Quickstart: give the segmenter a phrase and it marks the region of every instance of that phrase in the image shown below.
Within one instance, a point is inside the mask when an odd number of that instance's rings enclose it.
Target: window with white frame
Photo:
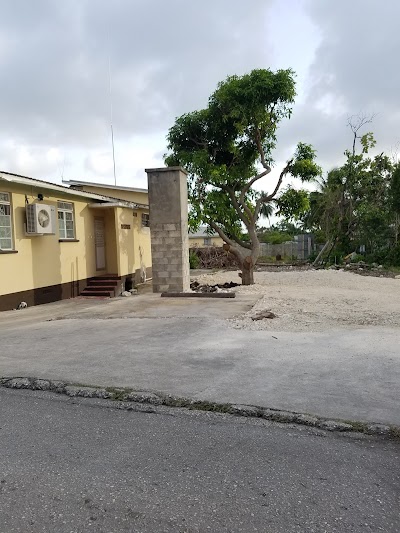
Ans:
[[[211,246],[212,242],[210,237],[205,237],[203,242],[204,246]]]
[[[73,203],[61,201],[58,201],[57,205],[58,217],[59,234],[59,238],[67,240],[70,239],[75,239],[74,207]]]
[[[149,222],[149,214],[145,213],[142,213],[142,227],[149,227],[150,223]]]
[[[11,205],[11,201],[10,194],[6,193],[0,192],[0,250],[13,250],[12,228]]]

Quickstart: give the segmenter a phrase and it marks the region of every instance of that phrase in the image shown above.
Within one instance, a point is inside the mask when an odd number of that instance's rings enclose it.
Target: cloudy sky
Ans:
[[[145,167],[162,166],[166,145],[165,137],[176,116],[205,106],[217,83],[232,74],[243,74],[255,68],[293,68],[297,74],[297,98],[292,119],[281,125],[276,155],[277,167],[289,157],[297,141],[310,142],[317,149],[320,163],[325,170],[343,161],[343,150],[351,144],[350,130],[346,126],[348,116],[359,113],[377,113],[373,123],[364,131],[373,130],[377,139],[379,152],[392,150],[400,142],[400,70],[398,66],[400,47],[400,1],[393,0],[170,0],[15,0],[3,3],[0,21],[0,71],[1,89],[0,170],[57,182],[73,179],[113,183],[113,170],[110,129],[111,103],[114,129],[117,183],[126,186],[146,186]]]

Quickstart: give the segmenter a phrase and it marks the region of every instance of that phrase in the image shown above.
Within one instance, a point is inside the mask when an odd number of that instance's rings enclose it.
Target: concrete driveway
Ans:
[[[203,400],[257,405],[344,419],[400,424],[400,363],[399,330],[394,328],[370,327],[309,333],[297,332],[250,331],[234,329],[226,319],[241,315],[252,307],[258,298],[255,294],[239,293],[235,299],[161,298],[157,295],[145,294],[125,299],[91,301],[78,299],[0,314],[0,376],[30,376],[104,386],[125,386],[140,390],[152,390]]]

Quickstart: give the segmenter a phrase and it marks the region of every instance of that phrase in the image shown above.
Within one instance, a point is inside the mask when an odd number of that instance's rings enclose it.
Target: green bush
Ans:
[[[195,251],[191,250],[189,252],[189,259],[190,269],[196,269],[198,268],[200,264],[200,260],[198,256]]]
[[[362,261],[365,261],[365,256],[360,254],[357,254],[349,260],[351,261],[349,262],[354,263],[358,263]]]
[[[395,245],[397,246],[392,247],[389,251],[384,263],[387,264],[391,266],[400,266],[400,244]]]

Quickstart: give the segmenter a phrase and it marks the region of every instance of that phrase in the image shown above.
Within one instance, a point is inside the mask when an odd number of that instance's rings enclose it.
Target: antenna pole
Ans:
[[[109,71],[109,83],[110,105],[110,123],[111,135],[112,151],[113,163],[114,183],[116,187],[116,183],[117,185],[116,176],[115,151],[114,142],[113,119],[113,114],[112,95],[111,72],[111,58],[110,45],[109,47],[109,59],[108,63]],[[109,46],[111,41],[110,36],[110,31],[109,34]]]
[[[115,156],[114,142],[114,139],[113,126],[111,122],[111,134],[112,148],[113,164],[114,182],[115,186],[117,185],[116,176]]]

